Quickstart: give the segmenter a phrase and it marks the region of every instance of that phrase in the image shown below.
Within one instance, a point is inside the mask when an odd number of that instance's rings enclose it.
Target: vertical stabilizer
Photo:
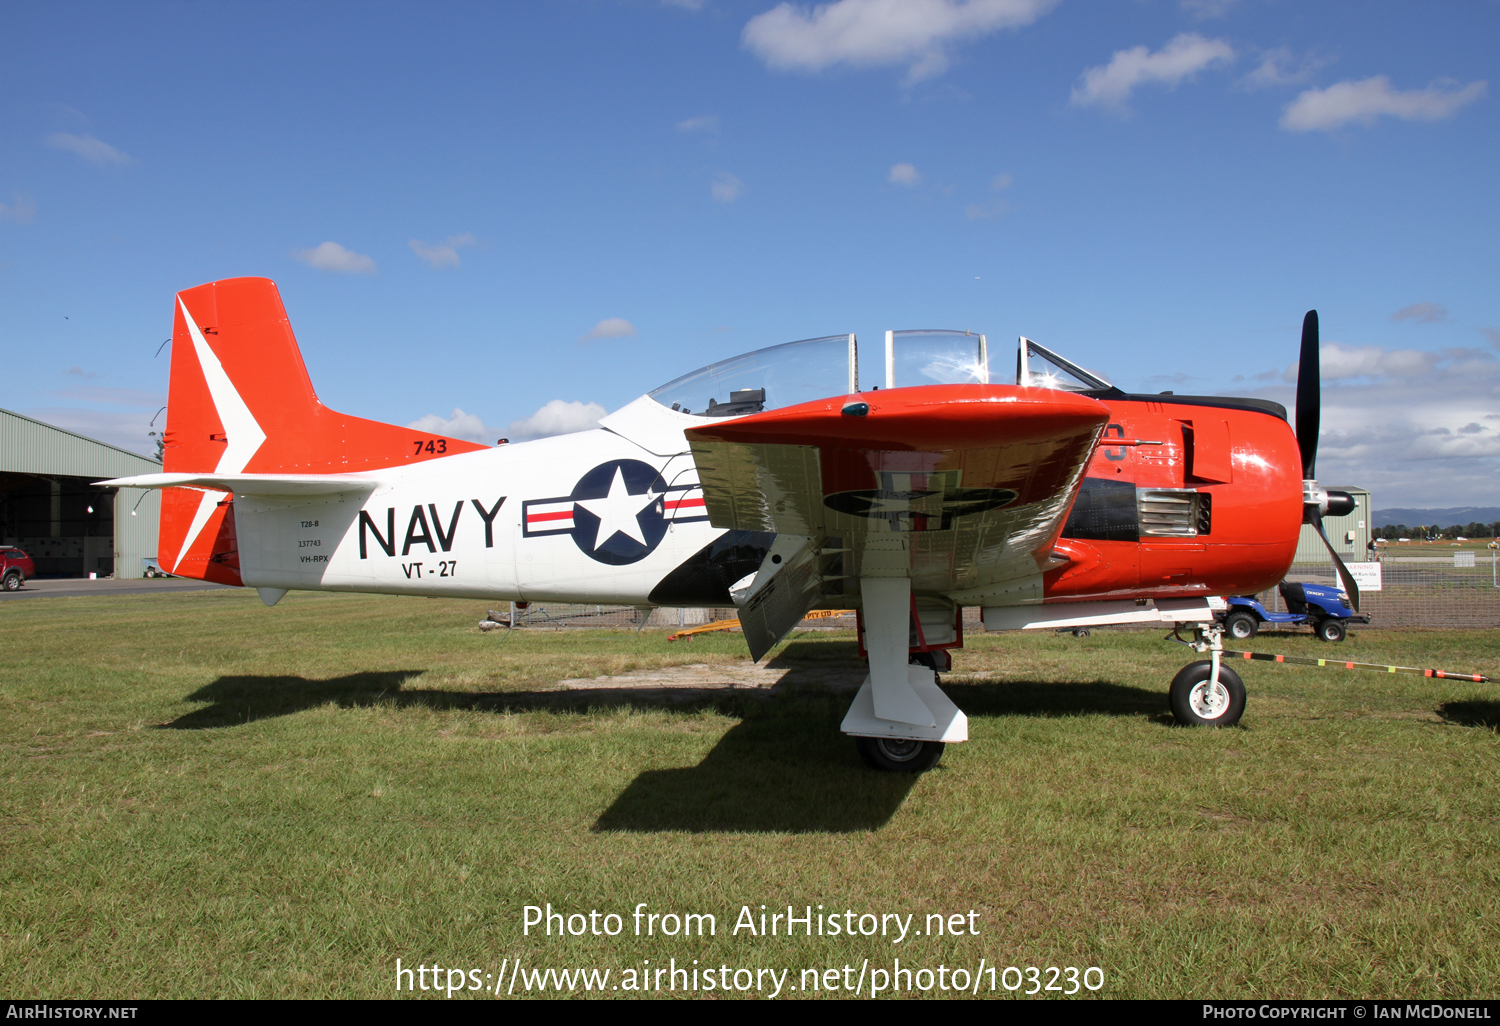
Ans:
[[[214,282],[178,293],[176,299],[163,470],[167,472],[264,473],[345,473],[391,467],[482,448],[478,444],[338,413],[324,406],[315,394],[275,284],[264,278],[240,278]],[[176,575],[240,585],[232,501],[228,493],[176,488],[164,491],[158,553],[159,564]]]

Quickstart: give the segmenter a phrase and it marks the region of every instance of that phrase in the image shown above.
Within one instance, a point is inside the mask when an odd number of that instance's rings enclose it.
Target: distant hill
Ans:
[[[1493,523],[1500,520],[1500,507],[1456,507],[1431,509],[1395,508],[1375,510],[1373,516],[1373,527],[1387,527],[1405,524],[1410,526],[1421,525],[1437,525],[1441,527],[1456,525],[1466,525],[1472,522]]]

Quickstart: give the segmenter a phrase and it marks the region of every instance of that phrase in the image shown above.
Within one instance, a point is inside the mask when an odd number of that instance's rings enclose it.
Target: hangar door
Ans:
[[[0,542],[21,547],[33,558],[37,575],[85,576],[93,571],[102,577],[114,573],[115,490],[92,487],[88,477],[48,476],[19,473],[0,473]]]

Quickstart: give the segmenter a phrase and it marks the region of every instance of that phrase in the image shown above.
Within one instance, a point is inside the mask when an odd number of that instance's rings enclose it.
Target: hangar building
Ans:
[[[1325,531],[1344,562],[1366,562],[1368,545],[1373,535],[1373,509],[1369,490],[1350,486],[1338,488],[1327,486],[1331,490],[1347,491],[1355,500],[1357,507],[1350,513],[1341,517],[1325,516],[1323,522]],[[1312,526],[1303,524],[1295,558],[1296,563],[1331,563],[1325,546]]]
[[[97,488],[91,482],[130,475],[161,472],[160,462],[8,411],[0,409],[0,544],[17,545],[33,558],[38,576],[143,576],[143,559],[156,556],[160,495],[156,490]]]

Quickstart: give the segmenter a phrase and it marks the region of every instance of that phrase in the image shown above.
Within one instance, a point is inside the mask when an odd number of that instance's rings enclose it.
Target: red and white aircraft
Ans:
[[[1298,445],[1282,407],[1267,400],[1128,394],[1027,339],[1020,340],[1013,383],[992,383],[986,337],[957,331],[888,332],[872,375],[851,334],[788,343],[713,364],[671,382],[610,414],[593,430],[494,448],[337,413],[317,400],[274,283],[244,277],[207,284],[177,294],[163,473],[101,482],[107,486],[164,488],[158,562],[175,575],[256,588],[269,606],[294,589],[652,606],[738,607],[752,655],[758,660],[813,608],[857,608],[870,671],[843,724],[872,767],[911,772],[934,764],[946,742],[967,740],[967,720],[935,682],[962,640],[962,607],[980,606],[986,629],[1076,627],[1127,622],[1192,625],[1209,660],[1188,665],[1172,684],[1172,710],[1183,722],[1231,724],[1244,710],[1244,685],[1221,661],[1215,617],[1225,594],[1251,594],[1279,583],[1292,561],[1301,525],[1352,503],[1311,481],[1317,429],[1317,314],[1304,323]]]

